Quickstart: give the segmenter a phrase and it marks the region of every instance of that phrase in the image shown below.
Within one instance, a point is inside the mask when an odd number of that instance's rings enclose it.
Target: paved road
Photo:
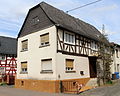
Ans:
[[[112,86],[106,87],[102,87],[93,89],[85,92],[78,95],[68,94],[60,94],[46,93],[39,92],[26,90],[20,89],[9,87],[0,87],[0,96],[120,96],[120,82]]]

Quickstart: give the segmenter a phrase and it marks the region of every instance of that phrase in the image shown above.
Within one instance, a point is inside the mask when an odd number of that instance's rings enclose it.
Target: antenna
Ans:
[[[74,8],[70,10],[66,11],[66,13],[70,12],[71,11],[76,10],[80,8],[82,8],[95,3],[102,1],[103,0],[99,0],[92,2],[81,6],[76,8]]]

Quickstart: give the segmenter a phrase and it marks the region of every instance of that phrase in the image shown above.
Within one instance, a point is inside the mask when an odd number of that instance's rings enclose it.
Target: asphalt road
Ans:
[[[59,94],[47,93],[32,91],[28,90],[20,89],[15,88],[6,86],[2,87],[0,87],[0,96],[120,96],[120,82],[116,83],[115,85],[107,87],[101,87],[90,90],[82,93],[78,95],[74,94]]]

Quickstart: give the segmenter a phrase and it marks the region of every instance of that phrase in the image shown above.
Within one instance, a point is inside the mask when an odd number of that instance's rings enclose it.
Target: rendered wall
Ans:
[[[17,74],[17,79],[26,79],[41,80],[41,79],[44,80],[55,80],[56,76],[56,65],[55,67],[56,62],[55,58],[56,50],[56,27],[55,26],[48,28],[31,34],[30,34],[20,38],[18,38],[18,58],[17,58],[18,60],[17,71],[18,69]],[[43,74],[39,73],[41,72],[41,59],[52,59],[52,64],[53,74]],[[49,39],[50,45],[45,47],[40,47],[40,35],[47,33],[49,32]],[[28,74],[20,74],[21,70],[21,62],[24,62],[27,61],[28,65],[27,64],[28,68]],[[21,52],[21,41],[25,40],[28,39],[28,51]]]

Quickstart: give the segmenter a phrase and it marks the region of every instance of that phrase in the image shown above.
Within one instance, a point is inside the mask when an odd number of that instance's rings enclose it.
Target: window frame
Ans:
[[[21,41],[21,51],[23,52],[24,51],[28,51],[28,39]],[[23,47],[23,43],[26,42],[27,42],[27,46],[26,44],[27,47],[25,48]]]
[[[41,62],[41,72],[39,73],[53,73],[52,64],[52,58],[48,59],[42,59]],[[43,67],[42,62],[46,62],[44,61],[50,61],[51,63],[51,69],[49,70],[43,70]]]
[[[31,21],[32,25],[35,25],[39,23],[40,21],[40,20],[38,16],[34,16],[36,17],[33,17]]]
[[[67,43],[71,44],[75,44],[75,34],[73,33],[68,32],[64,32],[64,42]]]
[[[27,74],[28,72],[28,62],[26,61],[22,62],[21,62],[21,69],[20,74]],[[27,67],[26,68],[22,68],[22,63],[24,64],[25,62],[27,65]]]
[[[49,32],[41,35],[40,34],[40,47],[50,46],[48,45],[50,45]],[[48,41],[46,42],[42,42],[41,38],[42,39],[41,37],[44,36],[45,36],[48,35]],[[44,37],[44,38],[45,38],[46,37]]]
[[[75,65],[74,61],[75,63],[74,59],[65,59],[65,72],[68,73],[75,73],[76,72],[75,70],[75,66],[74,63]],[[67,69],[67,61],[72,61],[73,62],[73,66],[72,64],[73,68],[71,70]]]

